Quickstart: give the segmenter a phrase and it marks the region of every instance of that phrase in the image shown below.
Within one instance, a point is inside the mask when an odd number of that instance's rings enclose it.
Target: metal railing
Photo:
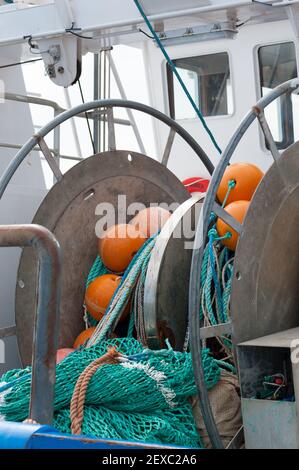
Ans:
[[[25,224],[21,225],[0,225],[0,247],[22,247],[31,246],[36,250],[39,261],[39,266],[37,298],[37,308],[35,318],[32,359],[32,374],[29,418],[39,423],[51,424],[53,415],[54,390],[56,371],[56,354],[58,341],[60,296],[61,288],[61,252],[59,243],[52,233],[44,227],[37,225]],[[0,337],[7,337],[7,328],[0,331]]]
[[[61,107],[57,102],[50,100],[34,96],[30,96],[14,93],[4,93],[3,97],[5,100],[29,104],[44,106],[52,108],[54,112],[54,118],[68,110]],[[58,126],[53,129],[53,146],[50,150],[59,166],[59,160],[62,159],[68,160],[81,161],[83,158],[79,156],[67,155],[60,154],[60,127]],[[100,110],[78,113],[75,117],[93,119],[99,119],[108,123],[107,112],[104,108]],[[0,148],[21,149],[23,145],[16,144],[14,143],[0,142]],[[130,120],[117,118],[113,118],[113,123],[116,124],[128,126],[133,126]],[[42,150],[38,147],[35,147],[31,150],[39,152]],[[75,126],[72,132],[76,132]]]

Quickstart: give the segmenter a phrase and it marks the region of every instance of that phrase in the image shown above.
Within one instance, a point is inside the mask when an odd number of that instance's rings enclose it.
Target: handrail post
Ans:
[[[32,376],[29,418],[41,424],[51,424],[53,416],[53,410],[56,362],[56,354],[58,342],[60,293],[61,283],[61,250],[58,241],[48,229],[39,225],[29,224],[0,226],[0,247],[31,247],[36,250],[39,261],[37,301],[37,308],[34,323],[32,362]]]

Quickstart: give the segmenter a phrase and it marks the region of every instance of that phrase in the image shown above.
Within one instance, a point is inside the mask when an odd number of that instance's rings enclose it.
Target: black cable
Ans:
[[[89,120],[87,112],[85,112],[85,115],[88,128],[90,138],[94,154],[96,153],[95,145],[94,143],[92,134]],[[79,78],[78,80],[78,84],[82,101],[83,105],[85,102],[81,85],[80,80]]]
[[[88,36],[83,35],[78,33],[77,31],[81,31],[81,28],[74,28],[74,24],[73,22],[71,28],[67,28],[66,27],[65,32],[70,33],[80,38],[84,39],[93,40],[97,39],[96,37]],[[138,28],[138,31],[145,35],[147,37],[153,40],[154,40],[154,37],[147,33],[143,30],[140,28]]]
[[[83,29],[74,27],[75,23],[76,22],[72,22],[72,24],[70,28],[66,28],[65,31],[65,32],[70,33],[78,37],[83,39],[87,39],[92,40],[97,38],[91,37],[93,36],[88,36],[82,35],[76,32],[76,31],[80,31]]]
[[[3,65],[0,66],[0,69],[8,68],[11,67],[25,64],[39,61],[44,60],[41,58],[37,58],[39,59],[33,59],[25,61]]]
[[[242,22],[238,23],[235,25],[237,29],[238,28],[239,28],[247,24],[256,17],[253,16],[251,17],[250,17]]]
[[[39,49],[37,45],[38,44],[33,44],[32,40],[33,40],[32,36],[31,35],[29,36],[23,36],[25,37],[23,38],[28,40],[29,49],[32,54],[39,55],[43,53],[49,53],[49,50],[41,51]]]
[[[83,39],[87,39],[91,40],[96,39],[96,38],[89,36],[82,35],[77,33],[72,29],[67,29],[65,30],[67,33],[71,33],[73,35]]]
[[[138,31],[143,34],[147,37],[153,40],[155,39],[154,37],[147,33],[143,30],[140,28],[138,28]]]
[[[274,5],[274,3],[266,3],[262,1],[256,0],[252,0],[253,3],[261,4],[265,6],[269,6],[273,7]]]

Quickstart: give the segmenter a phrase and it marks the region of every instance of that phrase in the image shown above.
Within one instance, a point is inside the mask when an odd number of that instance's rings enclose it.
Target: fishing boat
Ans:
[[[0,0],[0,449],[261,449],[299,449],[299,324],[298,320],[299,152],[299,76],[299,0],[87,0]]]

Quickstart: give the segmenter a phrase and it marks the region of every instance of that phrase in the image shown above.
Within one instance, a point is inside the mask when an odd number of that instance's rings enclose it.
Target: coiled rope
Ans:
[[[145,278],[146,269],[152,249],[153,249],[157,235],[156,234],[147,240],[135,256],[128,267],[123,276],[120,284],[114,294],[108,306],[105,314],[96,327],[95,331],[90,339],[87,343],[87,347],[94,345],[106,338],[107,334],[113,330],[122,314],[130,298],[131,297],[140,277]],[[132,322],[130,325],[130,330],[132,330]],[[139,294],[141,294],[139,284]],[[136,310],[138,307],[135,302]]]
[[[92,377],[99,367],[109,364],[117,364],[120,356],[115,347],[111,347],[106,354],[90,363],[84,370],[79,377],[77,381],[72,397],[70,407],[71,429],[72,434],[80,435],[81,433],[82,423],[84,415],[84,406],[86,393],[88,385]]]

